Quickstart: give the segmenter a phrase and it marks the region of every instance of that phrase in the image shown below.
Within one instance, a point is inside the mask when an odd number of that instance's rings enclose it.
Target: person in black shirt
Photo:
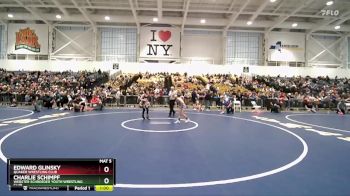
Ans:
[[[85,107],[85,103],[81,95],[79,94],[77,95],[76,95],[73,101],[73,107],[75,112],[83,112]]]
[[[36,94],[34,97],[33,103],[34,109],[33,111],[36,112],[40,112],[41,110],[42,104],[43,106],[43,101],[41,96],[40,94]]]
[[[169,116],[170,118],[172,114],[173,118],[175,114],[176,113],[174,109],[175,102],[177,94],[177,92],[172,85],[170,92],[169,90],[169,114],[168,118]]]
[[[52,109],[52,107],[54,103],[53,95],[52,97],[49,93],[45,93],[44,97],[42,98],[44,107],[47,107],[47,109]]]
[[[341,115],[346,114],[347,108],[345,103],[345,99],[343,98],[338,102],[337,106],[337,110],[336,113]]]
[[[191,99],[193,106],[194,109],[198,108],[197,107],[198,95],[195,89],[194,88],[191,94]]]
[[[55,94],[55,99],[56,105],[58,109],[63,108],[63,98],[60,92],[58,90]]]
[[[271,113],[280,113],[281,104],[280,106],[278,99],[275,99],[270,102]]]
[[[211,102],[211,94],[209,90],[206,92],[204,99],[205,101],[205,109],[208,110],[210,109],[211,105],[210,100]]]

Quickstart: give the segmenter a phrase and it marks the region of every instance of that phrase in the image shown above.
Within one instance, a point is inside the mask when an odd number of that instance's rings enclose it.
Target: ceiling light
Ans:
[[[252,21],[248,21],[247,24],[247,25],[251,25],[253,22]]]
[[[200,22],[202,24],[206,23],[206,20],[205,19],[201,19]]]
[[[6,15],[10,18],[13,18],[14,17],[13,14],[8,13],[10,14]]]
[[[153,20],[153,22],[158,22],[158,18],[156,17],[154,17]]]
[[[109,16],[105,16],[104,18],[107,22],[108,20],[109,22],[110,18]]]
[[[298,25],[298,23],[294,23],[293,22],[292,27],[297,27]]]
[[[57,20],[58,19],[61,19],[62,18],[61,15],[56,15]]]
[[[340,26],[338,25],[333,28],[337,30],[340,29]]]
[[[272,3],[276,2],[276,0],[270,0],[271,4]]]
[[[332,5],[334,2],[333,1],[329,1],[325,4],[328,6]]]

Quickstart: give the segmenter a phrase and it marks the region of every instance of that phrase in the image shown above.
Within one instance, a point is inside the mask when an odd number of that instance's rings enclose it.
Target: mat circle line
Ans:
[[[198,127],[198,123],[195,122],[190,120],[188,121],[194,124],[194,126],[192,127],[187,128],[183,129],[165,130],[159,130],[145,129],[141,129],[129,127],[124,124],[138,120],[144,120],[141,118],[135,118],[137,119],[132,119],[124,121],[121,124],[122,127],[129,130],[140,132],[158,133],[170,133],[179,132],[183,132],[195,129]],[[160,119],[170,119],[174,120],[176,119],[170,118],[151,118],[151,120]]]
[[[0,121],[5,121],[12,120],[20,118],[29,116],[34,114],[34,112],[30,110],[15,108],[13,109],[3,108],[0,110],[12,110],[27,111],[31,113],[19,116],[8,118],[4,119],[0,119]]]

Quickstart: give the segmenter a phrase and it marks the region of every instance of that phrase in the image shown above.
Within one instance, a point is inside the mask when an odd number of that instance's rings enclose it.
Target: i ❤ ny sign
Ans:
[[[154,59],[165,59],[169,58],[170,59],[179,58],[180,54],[180,29],[173,27],[141,27],[140,36],[140,57],[144,57]]]

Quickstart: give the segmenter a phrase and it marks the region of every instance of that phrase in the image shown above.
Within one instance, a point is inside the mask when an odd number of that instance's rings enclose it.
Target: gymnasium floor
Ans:
[[[1,147],[0,158],[0,195],[95,195],[97,192],[9,192],[6,182],[6,158],[90,158],[111,157],[117,159],[117,184],[114,192],[104,194],[117,195],[310,195],[350,195],[350,115],[341,116],[331,113],[292,113],[272,114],[268,112],[244,112],[231,115],[221,115],[217,112],[198,113],[194,111],[188,111],[191,121],[187,123],[174,124],[175,119],[167,119],[167,111],[151,110],[151,121],[140,119],[140,111],[133,109],[109,109],[99,112],[77,113],[53,110],[36,113],[24,109],[0,108],[0,143]]]

